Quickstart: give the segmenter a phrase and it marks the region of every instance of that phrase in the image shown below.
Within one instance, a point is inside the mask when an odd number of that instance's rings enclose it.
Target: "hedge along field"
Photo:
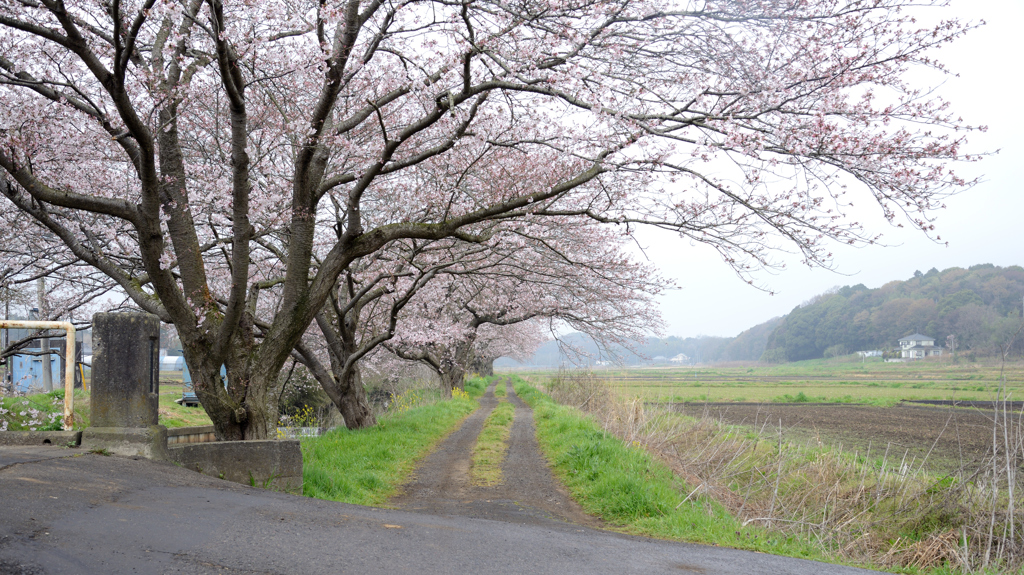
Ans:
[[[316,498],[363,505],[383,505],[408,479],[416,463],[479,406],[477,398],[483,394],[487,384],[487,380],[476,378],[466,381],[466,394],[455,393],[451,400],[441,400],[438,393],[415,389],[395,398],[393,411],[379,417],[376,427],[357,430],[338,428],[319,437],[302,439],[304,495]]]
[[[1003,365],[998,360],[989,359],[979,362],[953,364],[950,358],[902,363],[887,363],[878,358],[847,357],[828,360],[812,360],[767,366],[748,366],[602,368],[593,371],[614,389],[625,395],[660,402],[829,402],[892,405],[902,400],[928,399],[949,400],[993,400],[999,387],[1002,373],[1006,379],[1006,391],[1016,399],[1024,399],[1024,361],[1016,359]],[[528,370],[519,374],[532,381],[541,382],[557,374],[555,370]]]

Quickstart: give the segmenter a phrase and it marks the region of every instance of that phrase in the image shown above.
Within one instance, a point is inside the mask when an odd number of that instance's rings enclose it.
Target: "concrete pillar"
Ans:
[[[158,425],[159,377],[159,319],[154,315],[143,313],[101,313],[93,316],[93,347],[92,380],[90,391],[91,426],[83,431],[82,446],[91,450],[105,450],[110,453],[159,459],[166,459],[166,428]]]

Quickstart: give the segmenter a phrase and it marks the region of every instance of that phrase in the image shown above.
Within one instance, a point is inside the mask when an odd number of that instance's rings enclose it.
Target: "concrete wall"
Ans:
[[[212,426],[170,429],[167,434],[167,458],[191,470],[241,484],[298,494],[302,494],[302,457],[299,440],[236,441],[224,442],[214,441]],[[39,446],[74,447],[81,445],[83,431],[5,431],[0,433],[0,446]],[[94,434],[105,430],[88,428]],[[121,434],[115,438],[122,439]]]
[[[0,433],[0,446],[17,446],[50,445],[63,447],[68,446],[78,446],[81,441],[82,431],[4,431]]]
[[[183,444],[171,444],[168,449],[169,458],[188,469],[237,483],[298,494],[302,494],[302,456],[299,441],[264,440],[260,441],[231,441]]]

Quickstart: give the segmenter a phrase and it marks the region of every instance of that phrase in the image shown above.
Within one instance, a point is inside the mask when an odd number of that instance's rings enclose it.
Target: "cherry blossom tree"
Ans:
[[[446,391],[461,383],[463,373],[473,360],[475,347],[486,355],[504,350],[522,353],[540,344],[536,328],[510,326],[537,317],[573,317],[578,327],[599,326],[608,336],[621,335],[626,339],[648,329],[656,329],[661,322],[647,299],[664,285],[647,267],[634,264],[620,253],[622,243],[603,228],[585,219],[555,218],[536,223],[521,222],[494,224],[487,231],[489,241],[469,243],[455,240],[395,242],[383,250],[354,262],[342,275],[335,293],[316,319],[316,324],[293,355],[308,367],[338,407],[351,429],[375,423],[361,383],[360,361],[396,336],[398,343],[389,347],[404,357],[421,360],[437,372]],[[510,325],[506,330],[484,329],[485,338],[476,336],[481,326]],[[413,300],[424,311],[408,313],[404,309]],[[458,359],[444,360],[450,349],[456,351]],[[488,367],[498,355],[485,362]],[[474,316],[466,315],[467,305]]]
[[[343,272],[338,287],[293,356],[308,367],[337,406],[351,429],[375,424],[362,384],[361,367],[363,360],[397,336],[399,344],[388,346],[408,357],[418,358],[437,372],[446,391],[461,383],[463,370],[477,366],[490,373],[493,360],[502,355],[528,356],[542,341],[538,324],[530,318],[572,317],[578,327],[599,326],[603,335],[629,338],[661,324],[647,298],[665,285],[647,267],[634,264],[621,254],[622,241],[612,236],[609,229],[579,217],[546,219],[540,222],[502,222],[487,229],[488,241],[469,243],[456,240],[395,242],[383,250],[354,262]],[[409,301],[417,301],[427,313],[404,313]],[[461,359],[440,365],[448,350],[457,350]],[[463,307],[473,306],[479,323],[468,320]],[[464,300],[469,290],[475,293],[476,304]],[[598,317],[609,308],[617,311],[610,317]]]
[[[451,242],[425,242],[413,240],[406,242],[395,242],[384,249],[353,262],[342,273],[328,303],[316,316],[315,329],[295,349],[293,356],[307,367],[340,411],[349,429],[371,426],[376,423],[362,383],[361,360],[395,335],[400,312],[415,294],[438,274],[455,267],[464,270],[486,248],[471,244],[458,251],[458,256],[453,258]]]
[[[910,224],[932,234],[931,216],[947,194],[969,185],[948,170],[949,162],[964,159],[964,124],[940,101],[903,81],[912,66],[942,67],[928,54],[966,31],[957,21],[922,29],[914,23],[911,0],[726,0],[667,2],[659,0],[413,2],[278,0],[0,0],[0,187],[9,205],[55,236],[74,257],[101,272],[140,307],[176,325],[200,397],[222,439],[265,438],[276,423],[277,374],[355,261],[403,240],[487,242],[490,223],[581,216],[630,231],[641,224],[658,226],[716,247],[741,274],[771,262],[771,251],[788,245],[812,264],[828,264],[828,241],[871,242],[878,238],[845,214],[856,197],[874,201],[891,220],[905,213]],[[220,386],[220,365],[227,366],[229,385]]]
[[[548,338],[545,337],[544,326],[540,321],[528,321],[505,326],[483,325],[478,329],[472,352],[472,358],[467,371],[483,376],[494,376],[494,361],[505,356],[521,362],[527,361]]]
[[[449,271],[423,288],[400,315],[400,322],[416,328],[400,330],[385,346],[399,357],[424,363],[438,373],[444,393],[463,386],[464,373],[475,365],[485,365],[486,372],[501,349],[537,347],[540,341],[534,320],[557,321],[574,330],[591,334],[597,341],[627,345],[651,333],[657,333],[662,324],[651,298],[669,285],[648,266],[637,264],[623,254],[621,240],[611,236],[609,229],[585,220],[562,218],[539,225],[526,223],[516,227],[514,235],[495,245],[485,261],[480,262],[470,271]]]

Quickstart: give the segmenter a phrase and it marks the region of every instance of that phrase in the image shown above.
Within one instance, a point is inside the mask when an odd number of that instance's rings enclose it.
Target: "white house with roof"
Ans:
[[[935,339],[919,333],[916,333],[900,339],[899,343],[902,358],[916,359],[934,356],[941,356],[943,352],[943,348],[935,346]]]
[[[683,353],[680,353],[670,359],[670,362],[680,364],[687,364],[691,363],[690,357]]]

